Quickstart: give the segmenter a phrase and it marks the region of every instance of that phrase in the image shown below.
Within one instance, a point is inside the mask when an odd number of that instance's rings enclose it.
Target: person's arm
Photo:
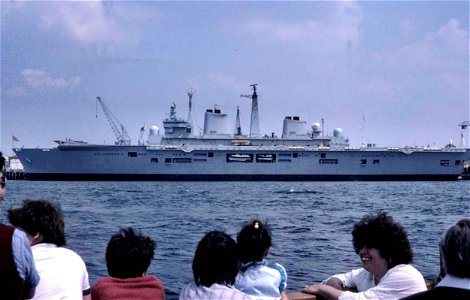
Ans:
[[[36,287],[39,282],[39,276],[36,269],[30,245],[25,233],[18,229],[15,229],[12,240],[12,250],[15,264],[17,268],[19,275],[23,279],[24,283],[24,292],[26,299],[30,299],[34,297]]]
[[[321,296],[326,299],[329,300],[337,300],[339,297],[343,292],[342,290],[339,290],[331,286],[323,284],[313,284],[315,285],[311,285],[306,288],[302,290],[302,292]]]
[[[335,288],[339,290],[344,290],[344,286],[343,282],[339,279],[335,277],[332,277],[327,280],[326,280],[324,284]]]
[[[92,298],[91,299],[91,294],[87,294],[89,295],[84,295],[83,298],[83,300],[91,300]]]
[[[286,292],[284,290],[281,294],[281,300],[289,300],[289,297],[288,297]]]

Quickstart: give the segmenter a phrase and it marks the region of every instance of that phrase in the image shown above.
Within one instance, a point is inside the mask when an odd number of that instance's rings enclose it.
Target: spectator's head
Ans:
[[[199,286],[202,285],[208,287],[215,283],[226,285],[233,285],[240,266],[239,261],[237,243],[228,235],[219,231],[213,231],[206,234],[199,243],[196,250],[192,266],[195,283]]]
[[[240,254],[240,258],[243,263],[255,262],[260,261],[265,257],[266,257],[272,244],[272,240],[271,233],[269,227],[265,224],[258,220],[253,220],[252,222],[244,226],[237,236],[237,242],[239,249]]]
[[[23,230],[28,235],[31,245],[42,243],[49,243],[54,244],[59,247],[65,246],[64,221],[62,211],[59,204],[40,199],[38,200],[32,200],[28,199],[23,201],[23,205],[21,207],[14,209],[10,209],[8,212],[8,218],[11,224]]]
[[[448,274],[462,278],[470,278],[470,218],[466,218],[459,221],[448,229],[441,241],[440,247],[445,269]]]
[[[357,254],[364,247],[378,249],[381,257],[386,260],[389,269],[399,264],[408,264],[412,262],[413,256],[412,250],[405,229],[390,216],[385,212],[378,212],[380,213],[366,215],[359,222],[354,225],[352,232],[354,248]]]
[[[146,236],[141,235],[140,233],[135,231],[131,226],[125,229],[120,229],[118,233],[114,234],[109,241],[106,251],[106,262],[109,275],[116,278],[130,278],[141,277],[145,275],[150,264],[154,256],[156,244],[153,240]]]

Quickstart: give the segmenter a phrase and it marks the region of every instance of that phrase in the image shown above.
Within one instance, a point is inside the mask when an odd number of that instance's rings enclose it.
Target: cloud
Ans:
[[[450,19],[447,24],[440,27],[437,31],[426,34],[425,38],[416,42],[407,45],[401,48],[398,53],[399,59],[413,65],[417,65],[428,68],[440,70],[445,70],[459,68],[463,61],[468,55],[468,47],[469,45],[468,34],[465,30],[461,29],[458,21],[454,19]]]
[[[361,26],[363,18],[362,10],[356,1],[342,1],[337,3],[335,13],[326,20],[316,20],[310,19],[299,22],[293,22],[289,23],[265,19],[261,19],[253,20],[244,24],[241,29],[254,35],[263,37],[263,42],[268,41],[272,43],[284,43],[288,42],[314,45],[318,50],[333,51],[341,51],[356,47],[359,45],[361,37]]]
[[[87,1],[73,2],[65,1],[63,2],[56,2],[50,3],[51,7],[44,7],[42,12],[41,21],[41,28],[47,31],[55,30],[65,35],[72,40],[86,46],[89,45],[112,46],[122,45],[132,38],[127,32],[125,27],[121,25],[111,12],[111,8],[105,6],[103,2],[99,1]]]
[[[69,79],[59,78],[55,78],[43,71],[31,69],[26,69],[21,71],[21,74],[29,86],[36,89],[40,88],[61,89],[70,88],[80,85],[80,77],[73,77]]]

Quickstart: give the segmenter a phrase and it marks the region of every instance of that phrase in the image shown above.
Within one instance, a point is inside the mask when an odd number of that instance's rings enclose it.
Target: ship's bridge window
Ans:
[[[128,157],[137,157],[137,152],[128,152]]]
[[[321,153],[320,156],[322,158],[326,158],[326,153]]]
[[[366,165],[367,163],[367,159],[361,159],[361,165]]]
[[[293,153],[293,158],[297,158],[298,157],[298,153]]]
[[[151,158],[151,163],[158,163],[158,158]]]
[[[463,161],[459,160],[456,160],[455,163],[455,165],[458,165],[463,164]]]
[[[209,152],[208,155],[208,157],[213,157],[214,155],[214,153],[213,152]]]
[[[379,164],[380,162],[380,160],[373,160],[373,164]]]
[[[165,158],[165,163],[169,164],[170,162],[171,164],[171,158]]]
[[[441,160],[440,163],[441,166],[448,166],[449,164],[449,160]]]

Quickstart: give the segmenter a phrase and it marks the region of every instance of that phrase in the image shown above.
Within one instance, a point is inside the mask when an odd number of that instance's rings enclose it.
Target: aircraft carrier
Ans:
[[[257,87],[254,83],[252,95],[241,95],[252,100],[250,131],[249,136],[241,133],[239,109],[237,109],[235,130],[230,130],[228,116],[217,108],[205,110],[203,134],[195,134],[191,113],[193,91],[189,92],[189,111],[187,119],[177,118],[175,104],[171,105],[169,117],[163,121],[163,134],[157,126],[151,127],[146,141],[140,140],[137,145],[132,145],[126,130],[101,98],[97,96],[97,101],[103,110],[116,136],[115,145],[100,145],[69,139],[56,141],[58,145],[53,148],[17,148],[13,149],[23,165],[28,179],[35,180],[202,180],[210,181],[231,180],[284,181],[337,180],[457,180],[463,170],[464,162],[469,159],[469,150],[449,145],[442,148],[413,148],[378,147],[371,145],[355,148],[351,147],[341,128],[334,129],[331,135],[325,134],[323,122],[315,123],[310,126],[298,116],[287,116],[283,121],[282,137],[260,134],[259,125]]]

